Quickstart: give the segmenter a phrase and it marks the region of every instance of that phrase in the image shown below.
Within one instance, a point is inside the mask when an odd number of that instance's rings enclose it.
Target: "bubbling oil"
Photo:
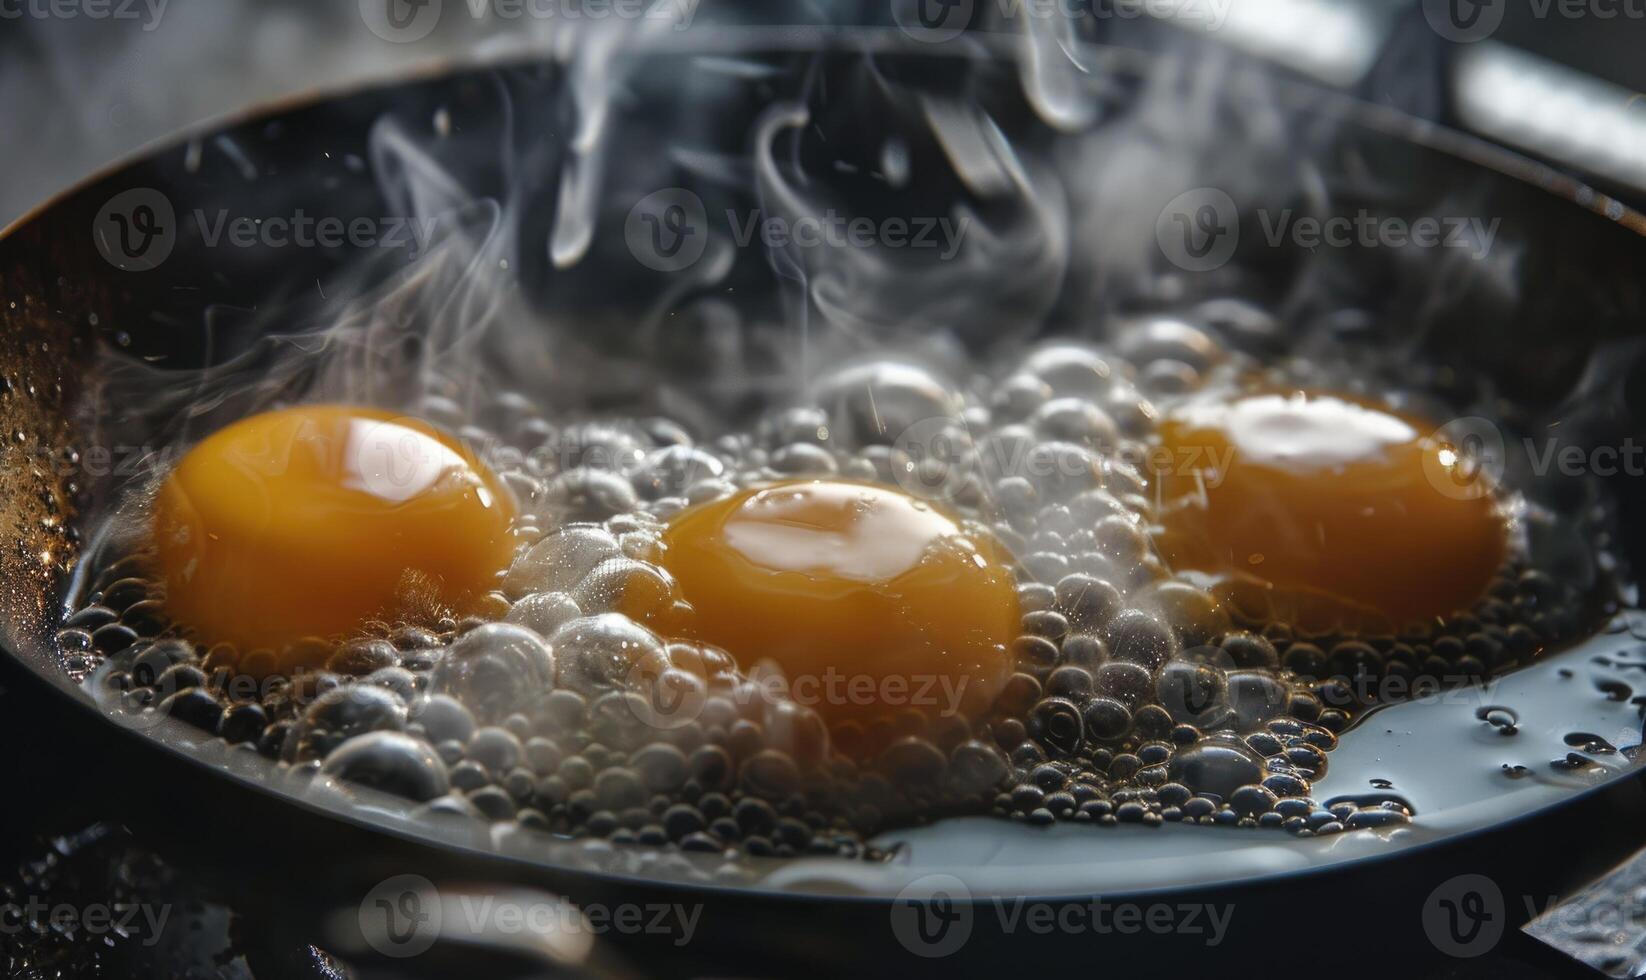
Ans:
[[[88,684],[132,717],[174,716],[297,773],[401,796],[429,813],[455,812],[567,836],[756,856],[877,855],[873,834],[960,814],[990,814],[1023,822],[1262,825],[1309,836],[1406,823],[1412,816],[1400,795],[1315,797],[1341,733],[1370,710],[1423,689],[1482,681],[1583,633],[1596,599],[1541,571],[1511,485],[1466,500],[1424,491],[1422,467],[1443,452],[1418,419],[1367,397],[1273,395],[1274,372],[1202,327],[1163,318],[1138,325],[1111,349],[1072,339],[1040,345],[962,385],[906,357],[847,364],[820,380],[806,404],[765,408],[749,424],[694,434],[668,418],[550,421],[531,397],[509,392],[483,412],[508,456],[450,449],[510,499],[506,560],[458,606],[427,589],[421,613],[384,615],[385,602],[337,603],[350,624],[319,635],[248,638],[188,610],[187,590],[143,535],[93,558],[85,588],[57,636],[62,651],[95,667]],[[1389,615],[1375,632],[1353,617],[1300,618],[1288,603],[1248,601],[1253,581],[1271,596],[1307,583]],[[393,532],[347,558],[397,567],[420,545]],[[273,604],[243,611],[248,623],[301,618]],[[1422,575],[1452,586],[1401,606]],[[1217,489],[1189,454],[1225,459]],[[1330,379],[1299,376],[1285,390],[1324,391]],[[441,403],[405,406],[410,415],[449,415],[451,401]],[[258,567],[248,551],[222,569]]]

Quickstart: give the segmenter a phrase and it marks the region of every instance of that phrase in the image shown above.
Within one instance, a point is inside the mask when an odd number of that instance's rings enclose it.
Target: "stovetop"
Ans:
[[[23,978],[94,977],[173,977],[185,980],[267,980],[271,978],[333,978],[357,976],[323,951],[301,942],[268,939],[282,931],[237,913],[235,895],[211,893],[120,823],[118,802],[98,792],[94,766],[63,757],[54,739],[54,723],[16,691],[0,691],[0,742],[6,745],[0,808],[0,974]],[[178,813],[178,821],[209,820],[210,814]]]

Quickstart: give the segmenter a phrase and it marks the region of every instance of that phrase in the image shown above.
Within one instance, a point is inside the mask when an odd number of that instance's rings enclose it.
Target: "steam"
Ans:
[[[1283,87],[1238,54],[1196,44],[1148,53],[1083,45],[1073,22],[1028,17],[957,44],[917,45],[889,30],[846,35],[727,29],[683,34],[664,21],[585,23],[554,36],[552,90],[509,85],[507,68],[495,77],[496,121],[380,119],[371,130],[369,164],[390,210],[429,230],[416,262],[379,285],[372,277],[327,286],[332,306],[320,325],[284,323],[281,310],[264,310],[259,343],[199,372],[178,372],[111,353],[90,421],[106,437],[176,449],[242,414],[295,401],[357,401],[415,412],[454,427],[487,422],[498,392],[519,391],[557,422],[592,416],[670,416],[705,437],[746,427],[749,411],[805,400],[814,381],[838,364],[882,353],[908,355],[943,368],[963,386],[979,364],[1053,332],[1104,341],[1125,318],[1229,294],[1267,300],[1294,335],[1292,348],[1325,358],[1370,316],[1343,310],[1338,297],[1365,295],[1338,255],[1301,256],[1280,290],[1253,280],[1244,261],[1193,274],[1170,264],[1156,235],[1165,208],[1184,193],[1213,187],[1248,209],[1285,201],[1301,215],[1329,215],[1343,196],[1394,197],[1387,175],[1353,158],[1331,175],[1316,161],[1339,133],[1330,98]],[[1485,258],[1459,250],[1407,263],[1418,294],[1402,298],[1415,315],[1397,356],[1409,358],[1461,290],[1485,287],[1512,301],[1518,275],[1515,245],[1502,243]],[[685,268],[656,274],[637,262],[623,225],[638,200],[673,187],[701,196],[707,221],[702,257]],[[920,249],[879,233],[846,246],[767,241],[749,229],[890,220],[939,228],[941,247]],[[1448,197],[1419,204],[1430,213],[1469,213],[1483,203]]]

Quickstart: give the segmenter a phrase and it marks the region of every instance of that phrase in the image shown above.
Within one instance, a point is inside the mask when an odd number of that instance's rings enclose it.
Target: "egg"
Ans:
[[[832,720],[866,717],[912,707],[928,715],[979,711],[997,696],[1011,670],[1008,646],[1018,630],[1020,613],[1013,576],[995,547],[926,502],[885,487],[819,479],[756,487],[683,512],[664,530],[662,562],[693,609],[697,638],[727,650],[746,669],[765,659],[781,668],[794,699]]]
[[[512,556],[513,501],[501,481],[451,437],[418,420],[378,410],[340,405],[314,405],[269,412],[243,419],[211,435],[184,455],[159,488],[152,507],[152,539],[167,613],[205,642],[278,650],[303,637],[341,635],[374,618],[395,619],[411,609],[469,611],[491,589]]]
[[[1174,410],[1160,423],[1157,465],[1161,531],[1156,540],[1166,564],[1260,584],[1274,610],[1288,616],[1328,615],[1341,624],[1400,626],[1427,621],[1470,606],[1481,597],[1504,561],[1508,543],[1507,525],[1491,493],[1458,494],[1474,475],[1459,470],[1470,463],[1422,420],[1341,395],[1322,392],[1257,392],[1230,398],[1198,398]]]

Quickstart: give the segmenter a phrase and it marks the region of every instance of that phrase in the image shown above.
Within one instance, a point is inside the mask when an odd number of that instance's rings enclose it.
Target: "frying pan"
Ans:
[[[1523,897],[1565,895],[1637,848],[1646,799],[1633,766],[1608,767],[1589,781],[1499,807],[1445,830],[1393,838],[1351,833],[1358,844],[1264,838],[1262,852],[1280,860],[1185,871],[1159,840],[1218,845],[1221,830],[1057,827],[1060,868],[977,850],[926,862],[919,842],[884,865],[840,869],[752,861],[743,877],[719,879],[688,863],[653,863],[523,833],[412,821],[388,798],[320,796],[168,719],[138,727],[101,709],[71,677],[49,636],[77,582],[73,569],[129,474],[90,463],[89,447],[112,431],[173,437],[144,405],[99,403],[111,363],[141,363],[186,380],[202,365],[230,363],[255,383],[261,339],[276,331],[300,336],[337,316],[337,296],[368,295],[415,267],[418,256],[347,242],[323,248],[213,247],[191,212],[410,218],[371,167],[373,127],[451,128],[428,152],[481,197],[528,188],[510,230],[522,242],[549,242],[578,113],[562,63],[528,62],[461,70],[269,109],[145,155],[75,189],[10,227],[0,241],[0,407],[11,461],[0,472],[0,510],[10,542],[0,551],[5,683],[24,690],[54,755],[104,785],[111,810],[253,908],[268,907],[293,943],[325,935],[348,948],[346,920],[375,885],[402,874],[421,874],[445,889],[540,888],[584,906],[684,902],[703,913],[690,943],[647,934],[603,937],[600,953],[558,968],[606,972],[623,962],[653,973],[894,974],[929,966],[979,976],[1036,964],[1092,964],[1159,976],[1215,961],[1356,971],[1383,963],[1448,963],[1425,904],[1462,875],[1486,874],[1505,897],[1500,915],[1510,931],[1529,916]],[[1343,308],[1375,311],[1352,326],[1356,341],[1388,345],[1490,381],[1525,418],[1557,410],[1609,352],[1639,335],[1644,219],[1624,205],[1553,170],[1431,124],[1231,64],[1213,110],[1185,125],[1200,152],[1178,191],[1218,182],[1265,189],[1267,208],[1308,207],[1325,214],[1414,214],[1449,205],[1502,219],[1497,255],[1513,256],[1509,268],[1429,262],[1399,249],[1340,250],[1330,256],[1245,235],[1225,270],[1106,281],[1102,317],[1236,293],[1283,309],[1286,324],[1316,322]],[[724,86],[727,58],[768,66],[697,121],[698,156],[747,153],[746,133],[782,97],[808,101],[844,156],[861,155],[888,120],[831,116],[824,91],[871,63],[887,76],[945,79],[964,63],[977,100],[1020,147],[1049,147],[1061,139],[1016,92],[1009,51],[938,50],[897,36],[728,32],[668,40],[647,50],[616,145],[650,161],[632,186],[608,186],[588,255],[564,269],[540,243],[513,250],[525,304],[579,345],[624,367],[583,408],[635,403],[625,379],[656,377],[701,339],[642,336],[638,327],[659,304],[681,301],[667,276],[638,267],[622,249],[622,218],[639,191],[674,185],[714,194],[752,192],[680,166],[656,137],[682,109],[680,95]],[[1029,929],[1001,917],[1001,901],[1042,900],[1054,909],[1087,907],[1097,897],[1110,904],[1228,907],[1234,912],[1216,948],[1179,933]],[[899,930],[922,877],[953,872],[969,879],[972,912],[962,952],[937,961]],[[1112,83],[1104,109],[1123,121],[1154,72],[1185,72],[1184,58],[1113,50],[1088,52]],[[1211,149],[1252,137],[1242,124],[1281,108],[1285,152],[1311,179],[1236,170],[1275,164],[1262,153],[1232,166]],[[1639,382],[1621,379],[1590,395],[1589,438],[1616,444],[1640,431]],[[782,294],[784,270],[758,256],[738,256],[727,280],[756,307]],[[1620,557],[1642,557],[1641,499],[1616,477]],[[1094,329],[1076,303],[1008,328],[1023,338]],[[133,203],[166,202],[176,230],[159,262],[139,239],[159,230]],[[382,961],[355,935],[351,954],[397,971],[447,968],[439,947],[423,959]],[[1161,860],[1117,876],[1105,872],[1135,847]],[[1036,832],[998,823],[1009,854]],[[1088,269],[1058,288],[1089,301]],[[140,246],[110,257],[112,227]],[[939,178],[909,193],[960,192]],[[990,848],[987,832],[962,839],[966,847]],[[1613,645],[1638,645],[1621,621]],[[916,166],[942,164],[914,147]]]

